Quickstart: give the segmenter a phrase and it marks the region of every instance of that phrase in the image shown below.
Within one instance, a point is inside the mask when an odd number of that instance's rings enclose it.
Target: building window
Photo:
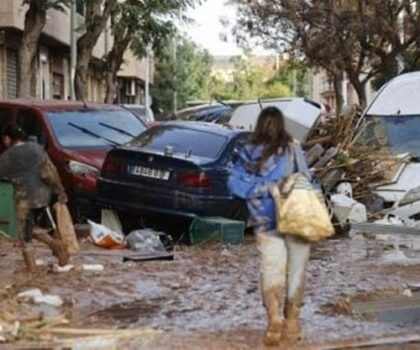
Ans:
[[[59,100],[64,98],[64,79],[63,75],[55,73],[53,73],[52,85],[53,94],[53,98]]]
[[[82,16],[86,15],[85,14],[84,0],[76,0],[76,12]]]
[[[18,57],[18,52],[10,49],[7,49],[6,60],[6,84],[7,98],[8,98],[12,99],[17,97],[17,75]]]

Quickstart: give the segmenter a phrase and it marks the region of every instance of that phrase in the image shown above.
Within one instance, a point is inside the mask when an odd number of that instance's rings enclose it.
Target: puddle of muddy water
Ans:
[[[90,315],[90,316],[107,321],[114,321],[125,325],[134,324],[139,324],[141,321],[141,319],[148,319],[152,318],[160,311],[161,307],[161,300],[159,299],[144,301],[146,300],[137,300],[132,302],[113,305],[105,309],[100,310]]]
[[[391,323],[400,326],[420,326],[420,293],[417,293],[410,297],[404,296],[392,296],[382,297],[372,301],[354,302],[352,307],[355,313],[359,315],[364,319],[370,321],[374,321],[384,323]]]

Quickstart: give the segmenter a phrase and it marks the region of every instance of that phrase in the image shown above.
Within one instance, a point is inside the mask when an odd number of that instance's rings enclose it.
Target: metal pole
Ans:
[[[173,83],[174,81],[173,88],[174,86],[173,93],[173,111],[174,115],[176,113],[178,108],[177,107],[177,47],[176,38],[174,35],[173,42],[173,62],[174,70]]]
[[[76,0],[71,1],[70,36],[70,96],[71,100],[76,100],[75,90],[75,86],[74,81],[76,68],[77,56],[76,33]]]
[[[401,45],[403,45],[405,41],[405,30],[404,26],[405,18],[405,11],[403,8],[400,13],[398,15],[398,34]],[[399,74],[400,73],[404,70],[404,60],[402,54],[399,54],[397,58]]]
[[[297,71],[295,68],[293,71],[293,96],[296,97],[297,97]]]
[[[146,116],[148,116],[148,110],[150,106],[150,49],[151,48],[147,47],[146,62],[146,68],[145,87],[145,104]]]
[[[342,86],[343,102],[343,106],[349,105],[348,104],[348,94],[347,75],[344,71],[342,81]]]

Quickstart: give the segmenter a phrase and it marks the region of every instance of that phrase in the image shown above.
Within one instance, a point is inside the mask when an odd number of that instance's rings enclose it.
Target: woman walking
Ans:
[[[250,223],[256,233],[260,262],[261,286],[263,303],[267,312],[268,324],[264,336],[264,344],[269,345],[277,345],[281,339],[292,342],[297,341],[301,335],[299,316],[304,290],[306,267],[310,252],[310,247],[309,243],[298,238],[288,236],[276,231],[276,223],[275,204],[269,190],[273,184],[280,182],[292,173],[298,171],[310,178],[310,174],[299,145],[295,144],[285,129],[284,117],[281,111],[274,107],[268,107],[261,111],[254,133],[249,144],[240,151],[238,159],[233,168],[229,180],[229,186],[234,195],[246,201],[250,215]]]

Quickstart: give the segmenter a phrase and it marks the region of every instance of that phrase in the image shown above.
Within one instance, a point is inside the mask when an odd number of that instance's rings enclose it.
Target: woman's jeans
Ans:
[[[280,313],[279,318],[293,319],[298,320],[299,314],[304,292],[306,268],[310,253],[310,243],[295,237],[286,235],[280,235],[276,230],[264,233],[257,233],[257,244],[260,260],[261,286],[264,304],[267,310],[269,318],[273,317],[277,318],[276,314]]]

